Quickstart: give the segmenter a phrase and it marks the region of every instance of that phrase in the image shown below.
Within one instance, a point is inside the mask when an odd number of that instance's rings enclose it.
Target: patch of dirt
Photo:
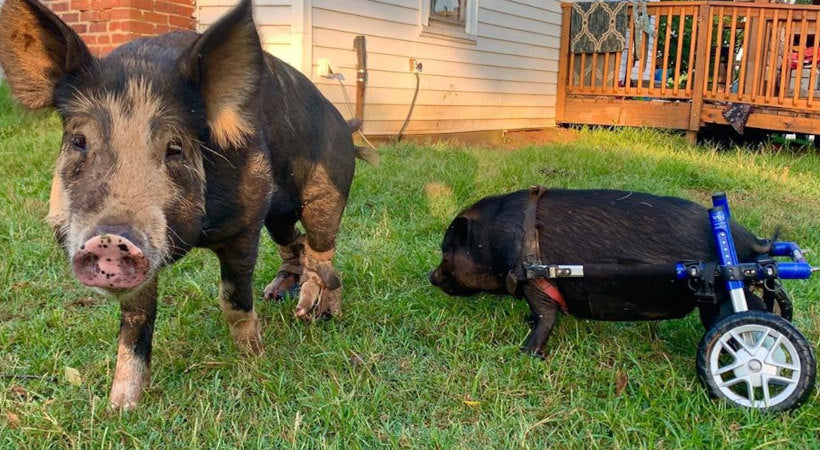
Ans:
[[[90,297],[81,298],[70,302],[68,304],[69,307],[84,308],[94,307],[101,303],[101,300]]]
[[[527,146],[554,143],[565,143],[575,141],[578,137],[578,132],[572,129],[555,127],[535,130],[521,130],[505,132],[503,138],[503,147],[512,150]]]

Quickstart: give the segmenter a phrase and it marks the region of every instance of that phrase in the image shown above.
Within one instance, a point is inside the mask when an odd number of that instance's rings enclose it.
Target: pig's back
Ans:
[[[614,190],[555,190],[548,190],[539,203],[537,216],[540,234],[541,253],[544,261],[566,263],[576,262],[583,263],[648,264],[671,263],[685,259],[714,260],[716,256],[713,237],[706,208],[694,202],[674,197],[664,197],[643,193]],[[735,224],[733,231],[739,255],[743,259],[753,256],[754,235]]]

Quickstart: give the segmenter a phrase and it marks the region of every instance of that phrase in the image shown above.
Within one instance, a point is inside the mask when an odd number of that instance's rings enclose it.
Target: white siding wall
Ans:
[[[307,73],[346,118],[351,116],[338,81],[321,78],[316,74],[319,58],[329,58],[335,71],[344,75],[347,95],[355,102],[356,60],[353,42],[356,35],[366,35],[369,77],[366,98],[364,130],[369,134],[395,134],[401,127],[412,99],[415,79],[409,68],[409,58],[419,59],[423,64],[419,95],[407,133],[434,133],[546,127],[554,124],[560,21],[560,6],[557,0],[479,0],[478,23],[474,44],[421,35],[420,15],[421,0],[256,0],[256,16],[266,49]],[[232,4],[234,0],[199,0],[197,7],[201,29],[212,22]]]
[[[367,40],[369,76],[365,110],[365,132],[373,134],[395,134],[401,127],[412,99],[415,80],[409,69],[409,57],[422,60],[421,89],[407,133],[456,132],[553,126],[554,120],[560,21],[560,6],[555,0],[479,0],[478,23],[475,45],[434,37],[420,37],[420,0],[313,0],[313,64],[320,58],[329,58],[338,72],[346,75],[349,98],[355,99],[356,54],[352,49],[354,36],[364,34]],[[343,103],[344,99],[337,82],[320,79],[314,75],[313,79],[346,116],[350,115]]]
[[[254,0],[254,16],[264,49],[291,64],[299,67],[302,48],[301,40],[297,40],[292,31],[293,13],[292,0]],[[217,20],[232,7],[239,3],[235,0],[198,0],[196,11],[199,31],[202,31]]]

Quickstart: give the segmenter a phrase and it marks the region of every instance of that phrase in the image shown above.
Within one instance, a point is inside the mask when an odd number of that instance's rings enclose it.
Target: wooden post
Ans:
[[[567,83],[569,70],[570,36],[570,27],[571,5],[563,2],[562,7],[562,16],[561,39],[559,47],[559,65],[557,77],[555,119],[556,123],[562,122],[564,118],[564,113],[566,93],[568,88]]]
[[[365,36],[359,35],[354,38],[354,48],[357,53],[357,80],[356,103],[355,113],[357,119],[364,120],[365,91],[367,80],[367,63],[366,40]]]
[[[711,20],[711,10],[708,4],[699,5],[697,20],[698,22],[697,45],[697,54],[695,60],[694,80],[689,123],[689,128],[686,135],[687,141],[691,144],[695,144],[697,135],[700,125],[701,110],[703,105],[703,94],[707,79],[707,55],[710,43],[706,36],[712,27]]]

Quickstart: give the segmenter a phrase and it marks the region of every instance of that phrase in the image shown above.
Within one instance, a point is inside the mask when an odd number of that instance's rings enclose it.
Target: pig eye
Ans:
[[[70,141],[73,148],[78,151],[85,152],[87,148],[86,147],[86,137],[82,134],[76,134],[72,136]]]
[[[168,142],[166,150],[166,159],[170,159],[179,157],[183,152],[182,144],[180,139],[175,138]]]

